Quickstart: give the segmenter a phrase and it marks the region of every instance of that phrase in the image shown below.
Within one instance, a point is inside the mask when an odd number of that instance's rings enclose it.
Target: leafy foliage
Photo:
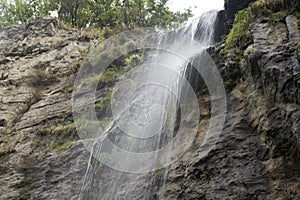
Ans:
[[[0,28],[12,24],[20,24],[25,23],[30,17],[45,16],[49,15],[49,11],[57,10],[60,19],[62,19],[65,23],[74,27],[83,28],[92,27],[121,30],[135,28],[135,27],[162,26],[167,27],[174,26],[186,20],[192,15],[189,9],[185,13],[173,12],[167,7],[168,0],[0,0],[0,10],[2,14],[0,14]]]
[[[54,8],[50,1],[51,0],[0,0],[0,28],[3,27],[13,24],[21,24],[26,22],[29,18],[37,16],[43,16],[48,15],[48,11]]]
[[[297,43],[295,54],[296,54],[296,57],[300,63],[300,39]]]
[[[44,136],[45,136],[51,133],[51,130],[48,128],[43,128],[38,130],[37,130],[36,134],[41,137]]]
[[[55,75],[49,73],[38,69],[39,70],[35,70],[32,74],[30,74],[26,77],[28,80],[29,85],[36,88],[46,86],[48,86],[58,81]]]
[[[244,45],[248,45],[251,40],[250,32],[249,32],[248,28],[250,24],[256,16],[256,11],[258,10],[257,5],[256,7],[254,3],[247,8],[238,12],[237,13],[235,17],[234,24],[229,34],[226,39],[226,48],[242,47]]]

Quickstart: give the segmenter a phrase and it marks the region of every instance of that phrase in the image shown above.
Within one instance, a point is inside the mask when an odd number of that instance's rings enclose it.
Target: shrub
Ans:
[[[55,140],[52,141],[52,144],[47,147],[42,153],[44,155],[48,153],[48,152],[52,150],[56,150],[58,154],[59,153],[60,153],[68,147],[75,141],[78,140],[78,137],[76,133],[76,128],[73,122],[68,124],[56,127],[52,127],[48,129],[51,132],[54,137],[55,135]]]
[[[226,39],[226,49],[233,48],[241,48],[250,44],[251,42],[251,36],[248,28],[250,24],[254,19],[256,15],[257,6],[254,6],[254,4],[252,4],[247,8],[245,9],[240,11],[236,14],[233,26],[229,34]]]
[[[285,17],[286,16],[285,12],[276,12],[278,13],[273,13],[272,16],[273,19],[281,19]]]
[[[294,14],[298,19],[299,21],[300,19],[300,11],[295,11]]]
[[[297,43],[295,54],[296,54],[296,57],[300,63],[300,39]]]
[[[51,133],[51,130],[47,128],[42,128],[44,129],[39,129],[36,134],[39,136],[45,136]]]
[[[70,147],[75,141],[76,140],[73,140],[69,141],[65,143],[59,147],[58,146],[57,153],[61,154],[59,153],[61,153]]]
[[[52,74],[50,74],[44,71],[40,70],[36,70],[31,74],[27,76],[27,77],[29,81],[29,84],[34,87],[39,87],[48,86],[52,84],[57,81],[57,78]]]
[[[1,151],[0,153],[0,157],[10,154],[17,152],[16,151],[16,149],[7,149],[9,150]]]
[[[126,66],[131,67],[137,66],[137,65],[141,64],[143,60],[143,56],[138,54],[132,54],[132,55],[125,59],[125,62]]]
[[[105,114],[108,114],[110,110],[111,98],[113,90],[113,88],[106,88],[106,92],[105,92],[104,96],[103,96],[96,102],[95,107],[98,117],[99,115],[101,116]]]
[[[86,49],[81,49],[79,46],[77,49],[80,54],[81,57],[86,58],[91,51],[91,47],[92,47],[90,43]]]

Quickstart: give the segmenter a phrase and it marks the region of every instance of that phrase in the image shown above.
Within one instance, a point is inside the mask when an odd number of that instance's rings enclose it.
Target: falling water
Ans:
[[[179,119],[187,116],[178,117],[183,111],[180,104],[184,103],[188,113],[193,113],[194,108],[188,107],[188,85],[182,82],[182,77],[192,77],[192,71],[189,67],[195,53],[191,55],[191,51],[186,44],[187,40],[192,43],[196,40],[199,47],[198,53],[204,50],[213,43],[215,22],[217,15],[217,11],[212,11],[204,14],[198,19],[180,29],[162,35],[156,45],[157,49],[148,52],[143,63],[143,67],[131,70],[120,81],[116,83],[112,96],[112,100],[118,103],[113,103],[112,110],[114,117],[114,123],[106,132],[103,137],[90,141],[91,151],[91,155],[88,162],[87,170],[83,179],[80,191],[78,195],[79,199],[86,199],[90,200],[97,199],[164,199],[164,188],[167,183],[168,167],[161,163],[163,161],[167,162],[172,159],[178,145],[173,139],[177,133]],[[141,161],[132,162],[131,156],[125,155],[118,157],[113,156],[119,155],[111,150],[111,143],[128,152],[144,153],[158,151],[152,155],[156,158],[150,161],[147,153]],[[125,170],[120,170],[114,169],[103,164],[99,161],[110,161],[114,159],[118,161],[118,166]],[[165,154],[161,155],[158,149],[168,147]],[[178,56],[178,53],[189,56],[188,60]],[[183,101],[179,102],[178,97]]]

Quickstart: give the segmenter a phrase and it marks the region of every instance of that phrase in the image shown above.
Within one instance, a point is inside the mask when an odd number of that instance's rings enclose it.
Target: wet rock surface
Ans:
[[[299,101],[299,62],[295,56],[295,50],[299,35],[298,19],[292,15],[288,15],[285,19],[274,23],[272,19],[264,18],[259,19],[249,27],[254,43],[247,48],[241,61],[230,61],[230,56],[225,59],[218,54],[224,46],[220,45],[209,49],[225,80],[235,83],[226,86],[228,93],[228,112],[227,121],[220,141],[207,157],[194,161],[189,160],[185,163],[181,163],[176,167],[171,169],[166,199],[172,199],[176,198],[183,199],[299,199],[300,162],[299,123],[300,110]],[[172,192],[177,190],[176,195]]]
[[[86,167],[85,160],[87,155],[84,147],[80,142],[76,142],[62,153],[56,150],[70,140],[75,140],[76,130],[66,123],[72,123],[71,94],[76,71],[83,59],[79,52],[87,49],[92,39],[82,40],[82,38],[89,38],[77,31],[64,29],[57,19],[49,18],[39,18],[31,20],[25,26],[11,26],[0,30],[0,117],[0,149],[1,153],[0,162],[0,199],[70,199],[81,179],[74,174],[82,174]]]

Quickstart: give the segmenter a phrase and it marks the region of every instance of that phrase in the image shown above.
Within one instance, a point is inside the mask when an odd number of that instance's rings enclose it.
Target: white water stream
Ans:
[[[87,170],[84,176],[78,198],[90,200],[107,199],[111,200],[116,199],[164,199],[164,189],[167,182],[168,166],[183,148],[187,139],[173,140],[180,132],[178,126],[188,127],[188,123],[198,123],[198,119],[192,116],[200,117],[194,104],[188,101],[194,97],[191,88],[184,78],[191,76],[188,66],[194,55],[195,49],[189,49],[190,43],[197,43],[198,53],[205,50],[209,45],[213,44],[215,23],[218,11],[212,11],[204,14],[198,19],[180,29],[162,35],[156,44],[157,48],[148,52],[142,66],[132,70],[116,83],[112,96],[112,110],[115,120],[113,125],[103,135],[90,143],[91,155],[88,162]],[[186,138],[192,137],[186,134]],[[127,152],[135,152],[130,154]]]

